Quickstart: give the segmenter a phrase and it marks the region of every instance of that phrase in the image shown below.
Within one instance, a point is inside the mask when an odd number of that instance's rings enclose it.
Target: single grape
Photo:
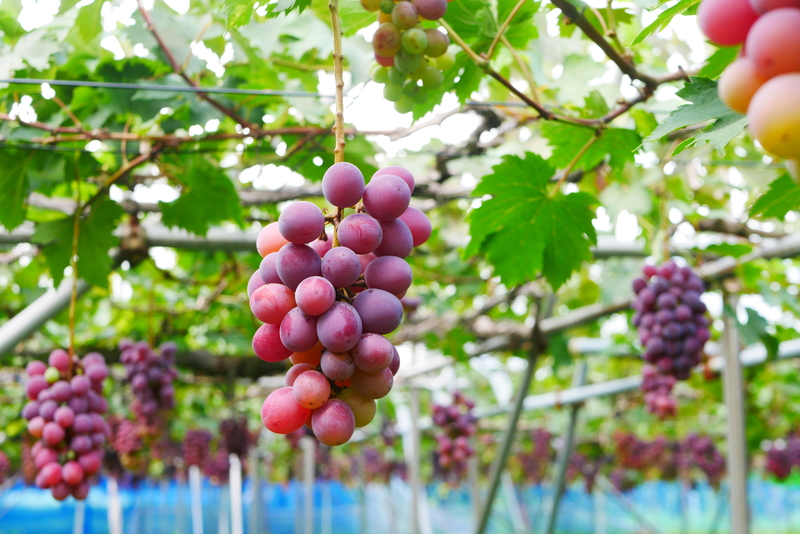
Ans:
[[[358,294],[353,302],[353,306],[361,317],[363,332],[367,333],[388,334],[397,328],[402,320],[403,314],[402,305],[397,297],[385,291],[378,289],[368,289]]]
[[[50,384],[54,383],[60,379],[60,372],[57,368],[53,367],[48,367],[48,368],[43,375],[44,379]]]
[[[329,351],[325,351],[322,355],[320,362],[320,366],[323,374],[333,381],[343,381],[349,379],[355,370],[355,363],[349,352],[341,353],[336,353]]]
[[[412,28],[417,24],[418,16],[417,9],[412,2],[406,1],[402,1],[395,4],[392,11],[392,20],[395,26],[400,29],[405,30]]]
[[[400,71],[406,73],[411,73],[421,66],[422,62],[422,55],[409,53],[404,49],[400,49],[395,56],[395,68]]]
[[[411,268],[406,261],[395,256],[384,256],[376,259],[369,264],[365,271],[365,282],[369,288],[381,289],[395,295],[401,294],[408,290],[413,280],[413,274]]]
[[[323,240],[318,238],[307,245],[316,251],[318,255],[322,258],[332,247],[333,242],[332,233],[326,233],[327,239]]]
[[[391,14],[394,8],[394,1],[392,0],[381,0],[380,3],[379,8],[381,12],[387,14]]]
[[[311,411],[299,405],[294,399],[292,387],[283,387],[272,392],[265,400],[261,409],[261,416],[262,422],[267,429],[275,433],[282,434],[288,434],[301,428],[308,418]]]
[[[327,279],[320,276],[314,276],[303,280],[298,286],[296,294],[297,306],[303,313],[312,316],[317,316],[327,311],[336,299],[336,291],[333,285]]]
[[[397,102],[403,95],[403,91],[402,86],[391,83],[384,84],[383,95],[385,99],[391,102]]]
[[[413,0],[413,3],[416,8],[418,14],[423,18],[429,20],[437,20],[444,16],[447,9],[448,0]]]
[[[748,113],[752,135],[757,139],[768,152],[785,159],[800,159],[800,73],[792,73],[775,77],[764,84],[756,93],[752,100],[748,109]],[[684,301],[691,307],[695,308],[699,304]],[[768,15],[777,12],[772,10]]]
[[[401,86],[407,78],[407,73],[401,71],[394,67],[389,69],[388,77],[389,77],[388,83],[390,83]]]
[[[421,211],[413,207],[410,207],[398,218],[404,222],[411,232],[413,248],[419,246],[425,243],[429,238],[432,232],[432,227],[430,219]]]
[[[334,287],[339,288],[348,287],[354,284],[358,279],[361,274],[361,263],[357,254],[347,247],[340,246],[332,248],[322,259],[321,268],[322,276],[329,280]]]
[[[291,310],[283,319],[280,326],[280,337],[282,345],[293,352],[300,352],[311,349],[318,343],[318,338],[316,332],[317,328],[317,318],[303,313],[301,309],[298,307]]]
[[[365,426],[373,420],[377,411],[377,405],[375,400],[362,397],[356,393],[352,388],[345,388],[338,394],[336,398],[346,403],[351,409],[354,415],[355,423],[355,428],[360,428]]]
[[[259,267],[259,273],[264,284],[275,283],[282,283],[277,272],[277,260],[278,252],[273,252],[266,255],[262,260]]]
[[[421,104],[427,101],[429,94],[429,90],[423,87],[419,87],[411,97],[414,103]]]
[[[390,68],[394,66],[394,56],[389,57],[385,57],[375,54],[374,56],[375,60],[379,65],[383,67]]]
[[[264,283],[259,271],[255,271],[251,276],[248,282],[247,291],[248,297],[251,297],[254,292],[260,287],[263,287]]]
[[[333,164],[323,175],[322,184],[322,190],[326,200],[335,206],[340,208],[344,208],[354,206],[362,197],[365,186],[364,176],[354,164],[343,162]],[[384,68],[379,70],[385,73],[388,80],[389,70]]]
[[[758,16],[753,10],[747,0],[703,0],[697,12],[698,21],[701,29],[709,39],[717,45],[726,46],[731,46],[744,43],[752,26],[757,20]]]
[[[389,368],[393,376],[396,375],[399,370],[400,364],[401,363],[399,354],[396,348],[393,346],[393,358]]]
[[[49,383],[43,376],[39,375],[31,376],[26,385],[26,393],[29,400],[36,400],[40,392],[44,391],[49,387]]]
[[[281,234],[276,221],[265,226],[258,234],[256,243],[257,249],[262,258],[268,254],[277,251],[288,242]]]
[[[305,351],[293,353],[290,358],[291,363],[296,364],[303,363],[307,363],[315,367],[320,364],[321,353],[325,350],[321,342],[318,342],[312,349]]]
[[[278,227],[281,235],[291,243],[300,244],[305,244],[309,243],[321,235],[324,229],[325,220],[321,210],[315,204],[305,201],[298,201],[290,204],[283,210],[278,219]]]
[[[296,379],[299,375],[307,371],[315,370],[315,366],[307,363],[298,363],[289,368],[286,374],[285,378],[285,382],[286,386],[293,386]]]
[[[330,351],[339,353],[346,352],[353,348],[359,340],[362,334],[362,318],[352,305],[342,302],[335,302],[331,308],[320,317],[317,323],[317,334],[324,347]]]
[[[295,297],[295,292],[281,284],[266,284],[255,291],[250,299],[250,307],[252,312],[260,321],[275,325],[280,323],[288,312],[296,306]]]
[[[800,72],[800,8],[783,8],[771,11],[761,16],[751,28],[746,41],[747,56],[752,63],[754,69],[762,76],[768,78],[787,73]]]
[[[800,0],[749,0],[751,6],[755,12],[762,14],[776,9],[792,7],[795,8],[800,8]]]
[[[264,324],[255,333],[252,344],[255,354],[261,359],[268,362],[277,362],[282,361],[288,358],[292,355],[292,351],[287,348],[282,344],[280,334],[280,325]]]
[[[62,480],[66,483],[73,486],[80,484],[84,478],[84,473],[83,469],[79,463],[75,461],[67,461],[62,468]]]
[[[321,263],[321,258],[315,251],[306,245],[301,245],[290,243],[285,245],[279,250],[276,262],[277,271],[283,283],[291,289],[295,290],[301,281],[311,276],[318,276],[322,273],[320,269]]]
[[[401,39],[402,47],[408,52],[414,54],[422,54],[426,48],[428,44],[427,36],[424,30],[418,27],[414,27],[404,32]]]
[[[360,0],[361,5],[366,11],[373,12],[378,11],[383,0]]]
[[[419,87],[416,82],[417,81],[411,80],[407,80],[402,87],[403,95],[411,97],[418,91]]]
[[[312,417],[312,429],[317,439],[324,444],[330,446],[336,446],[347,442],[353,434],[355,427],[355,418],[351,409],[344,401],[337,399],[332,399],[320,408],[314,411]]]
[[[380,372],[389,367],[392,361],[394,349],[392,343],[380,334],[368,333],[362,335],[360,340],[351,351],[352,358],[357,368],[366,373],[373,374]]]
[[[401,49],[401,34],[398,26],[392,23],[384,23],[379,26],[373,37],[372,44],[375,54],[385,57],[394,57]]]
[[[388,175],[380,175],[372,179],[366,187],[363,196],[363,204],[368,214],[381,221],[390,221],[402,215],[409,206],[410,198],[409,188],[404,180],[398,176]]]
[[[383,235],[383,231],[380,223],[374,218],[369,215],[361,213],[355,213],[344,217],[339,225],[338,232],[339,241],[342,246],[349,248],[357,254],[367,254],[372,252],[380,245]]]
[[[455,66],[455,55],[451,52],[448,51],[436,58],[436,66],[443,72],[447,72]]]
[[[367,399],[377,399],[385,397],[391,389],[393,384],[393,376],[390,369],[388,368],[376,374],[367,374],[357,368],[350,380],[354,392],[360,396]]]
[[[54,349],[50,354],[48,358],[48,363],[50,367],[53,367],[62,372],[66,372],[69,367],[69,356],[66,350],[60,349]]]
[[[317,409],[326,403],[329,399],[331,390],[329,381],[327,377],[321,373],[315,370],[311,370],[299,375],[295,380],[292,387],[294,399],[301,406],[310,409]]]
[[[387,221],[381,221],[381,227],[384,238],[374,252],[377,257],[390,255],[405,258],[410,254],[413,248],[413,236],[408,226],[400,219],[395,219]]]
[[[426,35],[428,39],[428,44],[424,52],[425,57],[437,58],[446,53],[450,42],[449,37],[435,28],[430,28],[425,30]]]
[[[434,67],[428,66],[424,71],[421,77],[423,85],[426,89],[433,90],[438,89],[442,84],[444,80],[444,76],[440,70]]]
[[[390,175],[397,176],[404,180],[408,186],[410,193],[413,193],[415,188],[415,181],[410,171],[400,166],[388,166],[378,170],[373,174],[372,179],[384,175]]]

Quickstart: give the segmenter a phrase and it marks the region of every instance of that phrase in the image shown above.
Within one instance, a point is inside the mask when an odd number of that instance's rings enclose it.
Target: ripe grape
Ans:
[[[437,58],[443,55],[447,51],[450,41],[448,36],[434,28],[430,28],[425,30],[428,40],[428,44],[423,54],[432,58]]]
[[[264,285],[255,291],[250,299],[250,308],[253,313],[260,321],[271,324],[279,324],[290,310],[296,306],[295,297],[295,292],[283,285],[273,283]]]
[[[793,7],[794,8],[800,8],[800,0],[750,0],[750,4],[754,11],[760,14],[776,9]]]
[[[401,40],[403,48],[408,52],[414,54],[422,54],[428,44],[427,36],[424,30],[418,27],[409,29],[403,33]]]
[[[305,244],[309,243],[318,237],[324,231],[325,220],[321,211],[317,206],[310,202],[304,201],[300,201],[289,204],[283,211],[279,217],[278,222],[278,227],[281,234],[285,239],[292,243],[299,244]]]
[[[256,332],[253,338],[252,346],[255,354],[261,359],[268,362],[277,362],[282,361],[290,357],[293,352],[284,346],[281,341],[280,331],[281,329],[280,325],[263,324]]]
[[[329,351],[324,351],[320,360],[320,366],[323,374],[330,379],[334,381],[343,381],[349,379],[355,371],[356,366],[354,361],[349,352],[340,353],[336,353]]]
[[[290,360],[293,364],[306,363],[316,366],[320,364],[321,353],[325,350],[321,342],[308,351],[296,352],[291,355]]]
[[[357,295],[353,302],[354,309],[361,317],[364,333],[388,334],[397,328],[402,320],[403,312],[402,305],[397,297],[388,292],[378,289],[367,289]]]
[[[385,57],[375,54],[374,56],[375,60],[380,66],[388,68],[394,66],[394,56],[390,57]]]
[[[363,174],[354,164],[343,162],[333,164],[324,174],[322,181],[322,189],[324,197],[328,202],[337,207],[342,208],[353,206],[360,200],[364,192],[365,184]],[[388,80],[388,73],[387,69],[379,69],[385,72]]]
[[[286,386],[293,386],[296,379],[299,375],[307,371],[315,370],[315,366],[307,363],[298,363],[289,368],[286,374],[285,380]]]
[[[744,43],[751,28],[758,18],[758,14],[753,11],[748,0],[702,0],[697,12],[698,21],[702,31],[714,43],[721,46],[732,46]]]
[[[298,286],[296,294],[297,307],[304,313],[311,316],[316,316],[320,315],[329,309],[336,299],[336,291],[331,282],[321,276],[314,276],[304,279]]]
[[[411,268],[406,261],[401,258],[394,256],[384,256],[375,259],[374,261],[370,262],[365,270],[365,282],[369,288],[381,289],[397,296],[406,292],[412,283],[413,275]]]
[[[390,341],[381,335],[372,333],[363,334],[363,335],[351,352],[352,358],[357,368],[366,373],[373,374],[380,372],[389,367],[392,361],[394,348]]]
[[[315,370],[310,370],[299,375],[294,381],[292,388],[294,399],[300,406],[310,409],[316,409],[325,404],[329,398],[331,393],[330,383],[325,375]]]
[[[417,24],[418,16],[416,7],[409,1],[402,1],[395,4],[392,11],[392,21],[396,28],[402,29],[404,30],[412,28]]]
[[[280,340],[284,347],[293,352],[300,352],[311,349],[316,345],[319,340],[316,333],[317,327],[317,317],[312,316],[305,314],[298,306],[289,312],[284,318],[280,326]]]
[[[383,239],[380,244],[374,251],[376,256],[396,256],[402,258],[407,257],[413,249],[413,236],[408,226],[400,219],[394,219],[389,221],[381,221],[380,225],[382,231]]]
[[[413,247],[417,247],[425,243],[429,238],[432,232],[432,227],[430,219],[423,212],[411,206],[398,218],[406,224],[410,231],[412,236],[412,243]]]
[[[306,245],[302,245],[290,243],[285,245],[279,250],[276,261],[277,272],[282,282],[292,290],[295,290],[301,281],[311,276],[320,276],[321,258],[315,251]]]
[[[332,248],[322,259],[321,266],[322,276],[328,280],[336,288],[348,287],[355,284],[361,274],[361,263],[357,254],[349,248],[341,246]]]
[[[354,432],[355,426],[355,419],[352,411],[348,404],[341,400],[337,399],[332,399],[320,408],[314,411],[312,417],[312,430],[319,441],[327,445],[332,446],[340,445],[348,441]]]
[[[447,9],[448,0],[413,0],[413,3],[416,8],[419,15],[423,18],[429,20],[437,20],[444,16]]]
[[[350,249],[357,254],[367,254],[372,252],[380,245],[383,235],[383,231],[379,222],[369,215],[360,213],[355,213],[345,217],[339,225],[338,232],[339,241],[341,245]]]
[[[391,372],[388,368],[378,373],[372,374],[366,373],[357,368],[350,380],[353,389],[355,393],[366,399],[377,399],[382,398],[388,394],[392,387],[393,383],[393,376]]]
[[[384,57],[393,57],[401,50],[401,35],[397,25],[392,23],[387,22],[380,25],[373,37],[372,43],[373,49],[376,55]]]
[[[753,25],[748,34],[746,43],[747,55],[756,71],[764,77],[768,78],[787,73],[800,71],[800,8],[783,8],[771,11],[761,16]]]
[[[277,252],[282,246],[289,242],[280,234],[277,221],[265,226],[258,234],[256,243],[257,249],[262,258],[273,252]]]
[[[374,177],[365,188],[363,201],[365,209],[375,218],[381,221],[390,221],[402,215],[409,206],[410,198],[410,192],[409,187],[403,179],[397,176],[385,174]]]
[[[453,395],[453,401],[451,405],[445,406],[434,404],[432,418],[435,425],[441,427],[441,433],[436,436],[437,443],[435,473],[452,484],[456,484],[463,479],[467,471],[467,459],[474,455],[475,451],[470,445],[468,437],[476,432],[475,424],[477,420],[472,413],[475,404],[457,391]]]
[[[317,334],[324,347],[333,352],[347,352],[357,344],[362,334],[362,317],[353,306],[344,302],[336,302],[331,308],[320,317],[317,326]]]
[[[380,169],[373,174],[372,179],[374,179],[379,176],[387,175],[391,175],[399,177],[404,181],[405,181],[409,189],[410,193],[413,193],[415,188],[415,181],[412,174],[406,169],[400,166],[388,166]]]
[[[272,392],[265,400],[262,406],[261,413],[262,422],[266,428],[275,433],[282,434],[287,434],[295,431],[301,428],[308,418],[311,411],[299,405],[294,399],[292,387],[283,387]]]
[[[748,109],[748,113],[752,135],[760,142],[767,151],[779,157],[787,159],[800,159],[800,73],[792,73],[775,77],[765,83],[756,93],[752,100]]]
[[[263,284],[278,283],[282,283],[277,272],[277,262],[278,252],[273,252],[266,255],[261,261],[258,272],[260,275]]]

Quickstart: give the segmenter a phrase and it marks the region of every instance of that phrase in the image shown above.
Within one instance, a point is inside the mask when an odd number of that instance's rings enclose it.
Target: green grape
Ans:
[[[395,5],[392,12],[392,21],[398,28],[405,29],[413,28],[417,24],[418,18],[416,7],[410,1],[403,1],[396,4]]]
[[[401,85],[408,77],[407,73],[402,72],[395,67],[391,67],[388,71],[388,78],[389,82],[397,85]]]
[[[424,30],[420,28],[411,28],[404,32],[401,39],[403,48],[407,51],[413,54],[421,54],[426,48],[428,44],[428,39]]]
[[[395,102],[395,110],[399,113],[404,114],[413,111],[414,103],[413,98],[406,96],[404,96]]]
[[[396,102],[403,97],[403,89],[401,85],[391,83],[387,83],[384,87],[384,98],[389,101]]]
[[[422,56],[419,54],[412,54],[401,48],[397,53],[395,59],[395,67],[402,72],[410,73],[416,70],[420,65],[422,61]]]
[[[372,70],[372,79],[374,82],[384,84],[388,82],[389,78],[389,69],[386,67],[378,66],[378,68]]]
[[[455,64],[455,59],[454,54],[448,51],[444,54],[436,59],[436,66],[443,72],[450,70]]]
[[[360,0],[362,7],[366,10],[370,12],[374,12],[379,10],[380,6],[382,0]]]
[[[403,94],[407,96],[412,96],[416,93],[419,88],[416,82],[412,80],[407,80],[402,86]]]
[[[426,35],[428,39],[428,43],[424,52],[425,55],[432,58],[437,58],[441,56],[447,51],[450,41],[448,36],[434,28],[430,28],[425,30]]]
[[[393,0],[381,0],[379,6],[380,11],[386,14],[391,14],[394,8],[394,4]]]
[[[443,73],[435,67],[427,67],[420,77],[422,81],[424,87],[431,90],[434,90],[441,86],[444,80]]]
[[[394,56],[401,48],[401,35],[399,30],[393,23],[384,23],[379,26],[373,37],[372,44],[374,52],[378,55],[386,58]]]
[[[413,71],[410,75],[410,78],[416,81],[420,80],[422,75],[425,71],[429,64],[427,59],[423,58],[418,68]]]
[[[423,87],[418,87],[414,95],[412,95],[412,100],[417,104],[421,104],[427,101],[429,95],[429,91]]]

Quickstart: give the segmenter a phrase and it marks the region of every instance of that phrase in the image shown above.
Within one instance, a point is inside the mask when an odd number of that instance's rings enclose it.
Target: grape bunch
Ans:
[[[128,419],[114,416],[110,416],[108,421],[111,429],[110,441],[113,450],[118,455],[120,465],[126,470],[141,476],[147,473],[148,459],[144,451],[144,444],[142,438],[142,426]]]
[[[185,434],[182,446],[183,459],[186,466],[196,465],[202,469],[204,469],[210,458],[210,447],[212,436],[210,432],[206,430],[190,429]]]
[[[439,88],[444,81],[444,72],[450,70],[455,62],[453,54],[448,51],[449,37],[434,27],[423,28],[421,21],[436,21],[446,14],[448,0],[404,0],[396,2],[392,0],[360,0],[366,11],[377,12],[379,25],[373,36],[372,43],[377,63],[372,73],[373,82],[384,84],[383,97],[394,103],[396,111],[403,113],[411,112],[415,104],[422,104],[428,99],[430,92]]]
[[[437,474],[449,482],[454,484],[465,478],[467,471],[467,460],[475,454],[475,449],[470,445],[469,438],[476,433],[476,418],[472,413],[474,402],[466,398],[460,392],[456,391],[453,396],[453,402],[448,406],[434,404],[432,417],[434,424],[440,427],[440,434],[436,437],[437,445],[436,452]]]
[[[11,465],[10,461],[8,457],[4,452],[0,451],[0,485],[4,482],[11,471]]]
[[[518,453],[516,457],[522,472],[522,478],[528,483],[532,483],[538,485],[544,481],[548,468],[554,459],[555,452],[552,446],[552,434],[544,428],[536,428],[531,431],[530,435],[532,446],[532,450]]]
[[[774,476],[780,481],[784,480],[790,476],[793,468],[800,465],[800,436],[791,433],[785,440],[776,440],[769,443],[766,452],[764,468],[766,471]]]
[[[219,425],[220,439],[220,447],[225,449],[228,452],[233,453],[242,458],[246,457],[251,444],[254,438],[248,427],[246,416],[235,416],[222,420]]]
[[[743,45],[743,52],[721,75],[718,87],[720,98],[731,109],[748,115],[751,133],[769,153],[792,162],[796,173],[800,158],[800,30],[800,0],[703,0],[698,10],[698,19],[702,30],[711,41],[718,45],[726,46]]]
[[[50,489],[54,499],[63,500],[71,495],[80,500],[85,499],[89,491],[89,478],[100,470],[103,456],[103,446],[111,431],[102,415],[108,410],[108,403],[102,396],[103,382],[109,374],[103,356],[97,353],[89,353],[81,359],[70,357],[66,350],[56,349],[49,354],[48,365],[40,361],[31,361],[26,368],[28,379],[26,386],[28,401],[23,408],[22,415],[28,422],[27,428],[30,435],[38,440],[31,448],[37,471],[35,482],[41,489]]]
[[[722,478],[725,473],[725,459],[716,447],[710,437],[706,436],[701,436],[693,433],[687,436],[682,444],[685,458],[693,466],[699,469],[707,478],[710,485],[715,488],[719,488]]]
[[[213,484],[220,484],[228,481],[230,473],[230,465],[229,452],[223,446],[219,446],[215,452],[209,456],[203,469],[204,474],[208,477]]]
[[[336,207],[335,214],[326,216],[316,205],[306,201],[294,202],[284,209],[277,222],[264,226],[257,239],[257,248],[263,259],[249,286],[251,311],[263,323],[252,338],[256,356],[271,363],[289,359],[294,365],[287,371],[285,387],[273,391],[262,405],[261,418],[267,429],[285,435],[307,424],[320,442],[332,446],[348,442],[356,427],[366,426],[376,414],[376,400],[388,395],[400,363],[398,352],[385,336],[398,327],[404,315],[400,300],[412,284],[412,270],[404,259],[431,235],[431,224],[425,214],[409,205],[414,186],[413,176],[403,167],[387,167],[376,172],[366,187],[363,175],[356,166],[343,162],[332,165],[322,177],[323,196]],[[325,233],[325,224],[333,225],[332,237]]]
[[[160,355],[156,352],[145,342],[134,342],[128,339],[122,339],[118,345],[121,351],[120,360],[124,366],[127,374],[125,379],[131,386],[135,398],[131,407],[135,415],[149,427],[156,427],[160,422],[158,416],[175,407],[175,394],[173,382],[177,375],[174,363],[176,352],[176,344],[169,342],[162,344],[160,348]]]
[[[692,368],[699,364],[703,347],[710,337],[709,326],[705,305],[700,298],[705,289],[703,281],[688,267],[678,267],[673,261],[668,261],[659,266],[645,265],[643,269],[644,277],[635,279],[632,285],[636,296],[632,304],[634,309],[633,324],[638,329],[639,339],[645,350],[643,356],[648,365],[644,368],[642,385],[648,410],[662,418],[674,414],[676,407],[674,400],[668,396],[677,380],[685,380],[689,378]]]

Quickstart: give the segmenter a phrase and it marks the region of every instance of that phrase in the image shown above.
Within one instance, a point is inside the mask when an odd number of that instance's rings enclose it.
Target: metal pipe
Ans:
[[[575,434],[578,416],[581,405],[576,403],[571,406],[569,420],[564,443],[558,454],[556,462],[556,482],[550,508],[547,514],[545,533],[549,534],[553,534],[559,510],[560,501],[565,489],[567,472],[574,448]],[[586,379],[587,369],[586,361],[582,359],[577,362],[573,377],[572,387],[576,388],[584,385]]]
[[[749,534],[749,517],[747,495],[747,452],[745,430],[744,387],[742,372],[742,364],[739,353],[739,335],[735,318],[726,313],[724,319],[723,343],[725,363],[723,371],[724,398],[727,411],[727,470],[730,489],[731,534]],[[728,309],[736,310],[737,299],[735,295],[724,292],[724,299]]]
[[[307,436],[302,438],[303,462],[304,496],[304,534],[313,534],[314,515],[313,500],[314,492],[315,450],[315,444],[313,439]]]

